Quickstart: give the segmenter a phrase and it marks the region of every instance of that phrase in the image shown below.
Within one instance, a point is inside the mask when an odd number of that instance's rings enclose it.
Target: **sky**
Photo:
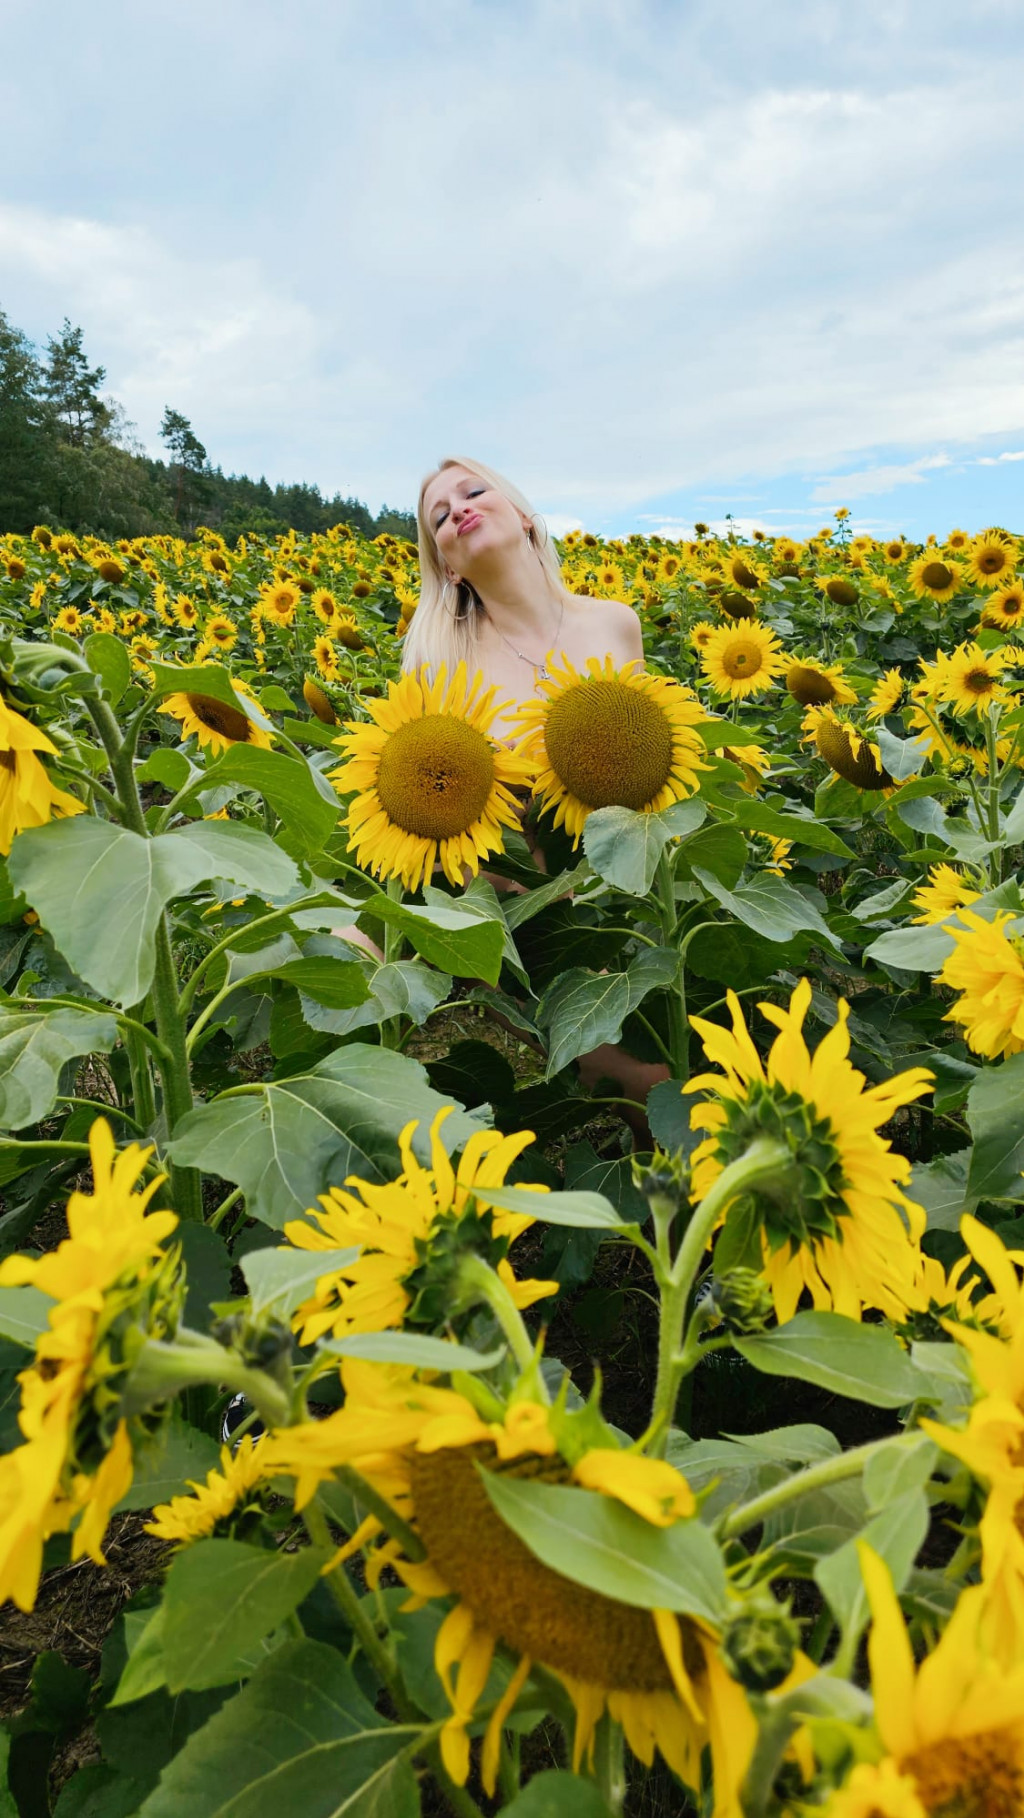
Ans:
[[[411,508],[422,477],[445,454],[470,455],[509,475],[552,526],[687,536],[695,521],[806,534],[848,505],[856,528],[915,537],[1000,523],[1024,531],[1024,15],[1021,0],[729,0],[273,0],[23,0],[0,0],[0,309],[41,347],[68,315],[151,453],[165,405],[185,413],[218,466]]]

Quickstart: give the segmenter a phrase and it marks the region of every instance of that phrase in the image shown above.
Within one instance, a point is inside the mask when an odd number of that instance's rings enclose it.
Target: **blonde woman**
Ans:
[[[589,658],[611,655],[617,666],[644,656],[638,615],[625,603],[572,595],[564,585],[554,544],[524,495],[497,472],[473,460],[450,457],[425,478],[420,490],[418,513],[421,596],[403,646],[403,669],[436,671],[444,664],[450,676],[460,661],[498,687],[501,709],[494,730],[509,727],[522,703],[533,698],[550,661],[566,657],[580,670]],[[603,1077],[615,1081],[627,1098],[643,1105],[651,1085],[669,1076],[667,1067],[641,1062],[616,1045],[604,1044],[579,1060],[581,1078],[589,1090]],[[633,1112],[629,1120],[641,1140],[649,1140],[645,1119]]]
[[[483,464],[463,458],[447,458],[422,482],[418,510],[421,594],[403,649],[403,669],[436,671],[443,663],[450,675],[461,660],[498,687],[503,707],[495,729],[508,725],[521,703],[532,698],[549,659],[566,656],[580,669],[589,657],[611,654],[618,666],[644,655],[638,615],[622,602],[576,597],[564,587],[554,545],[524,496],[507,480]]]

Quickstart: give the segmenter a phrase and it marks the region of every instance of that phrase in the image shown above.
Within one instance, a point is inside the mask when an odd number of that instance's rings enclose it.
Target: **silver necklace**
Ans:
[[[545,663],[535,663],[524,653],[518,649],[501,631],[493,619],[487,614],[488,618],[498,635],[510,650],[522,661],[528,664],[534,671],[538,680],[547,680],[552,679]],[[560,608],[558,624],[552,642],[552,649],[556,644],[561,631],[564,617],[564,595],[560,602]]]

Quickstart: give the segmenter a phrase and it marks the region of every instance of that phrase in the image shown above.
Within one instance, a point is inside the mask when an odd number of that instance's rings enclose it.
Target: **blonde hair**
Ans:
[[[421,595],[403,644],[402,669],[418,671],[425,666],[432,676],[444,665],[450,677],[461,660],[472,671],[482,603],[470,583],[461,580],[456,586],[447,580],[434,535],[424,512],[425,490],[440,473],[451,467],[460,467],[502,494],[530,520],[530,542],[546,579],[559,595],[566,593],[557,552],[542,520],[537,517],[525,496],[505,477],[480,462],[461,457],[446,457],[422,480],[417,509]]]

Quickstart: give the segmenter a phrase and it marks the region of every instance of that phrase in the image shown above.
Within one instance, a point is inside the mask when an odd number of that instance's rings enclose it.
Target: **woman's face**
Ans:
[[[454,577],[470,579],[481,555],[490,555],[505,546],[516,547],[523,538],[527,523],[518,508],[497,489],[461,466],[444,468],[431,482],[424,496],[424,515],[433,534],[442,564]]]

